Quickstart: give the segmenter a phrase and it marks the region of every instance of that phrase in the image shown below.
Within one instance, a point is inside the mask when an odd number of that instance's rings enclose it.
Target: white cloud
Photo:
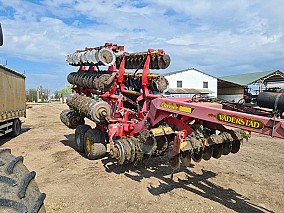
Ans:
[[[38,4],[17,0],[0,0],[0,11],[6,11],[10,15],[0,15],[2,25],[4,29],[5,39],[5,45],[0,49],[9,57],[17,57],[27,60],[47,63],[51,70],[54,63],[63,69],[67,69],[63,59],[66,54],[82,48],[102,45],[106,42],[114,42],[125,46],[126,51],[144,51],[150,48],[164,48],[173,59],[169,70],[183,69],[193,67],[217,75],[269,70],[274,69],[283,69],[284,61],[282,57],[284,51],[281,47],[284,43],[283,35],[284,29],[284,10],[280,0],[264,1],[256,0],[248,1],[244,0],[236,1],[174,0],[146,0],[142,1],[122,0],[113,1],[109,0],[43,0]],[[66,73],[59,73],[57,77],[65,80]]]

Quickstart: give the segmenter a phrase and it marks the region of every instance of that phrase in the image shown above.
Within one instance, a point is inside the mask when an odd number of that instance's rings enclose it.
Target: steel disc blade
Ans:
[[[232,148],[231,153],[237,153],[238,152],[240,148],[240,144],[241,144],[239,140],[235,141],[234,141],[232,145]]]
[[[221,157],[222,153],[222,144],[216,144],[218,145],[214,145],[213,150],[213,152],[212,157],[217,159]]]
[[[231,152],[232,148],[232,144],[229,142],[225,143],[224,142],[222,149],[222,153],[223,155],[227,155]]]
[[[193,161],[198,162],[200,162],[202,159],[203,154],[203,150],[200,149],[198,152],[194,152],[192,156]]]
[[[91,75],[88,80],[87,83],[88,88],[93,88],[93,82],[96,77],[95,75]]]
[[[152,69],[155,67],[155,59],[152,59],[151,58],[149,67]]]
[[[79,85],[80,87],[79,79],[80,81],[80,75],[76,74],[74,78],[75,85]]]
[[[83,74],[81,74],[79,80],[80,87],[81,86],[85,85],[84,84],[84,77],[88,74],[85,73]]]
[[[71,84],[73,84],[73,76],[71,72],[67,77],[67,81]]]
[[[184,151],[186,152],[182,152],[180,157],[181,161],[183,164],[183,165],[187,167],[188,166],[191,164],[191,153],[188,151]]]
[[[161,69],[165,69],[169,66],[170,62],[170,58],[169,55],[164,55],[160,57],[159,56],[158,67]]]
[[[213,153],[213,147],[209,146],[211,147],[206,147],[204,151],[203,152],[203,159],[207,161],[212,157]]]
[[[136,148],[135,147],[135,143],[132,138],[128,138],[127,141],[131,148],[130,156],[131,156],[129,161],[132,162],[134,162],[135,158]]]
[[[170,167],[174,170],[178,169],[180,166],[180,159],[179,155],[177,155],[171,158],[168,158],[169,164]]]
[[[153,62],[152,66],[154,66],[149,68],[155,69],[159,69],[158,56],[156,56],[152,59],[153,61]]]
[[[143,153],[150,155],[153,154],[157,147],[157,143],[155,137],[152,136],[148,130],[142,130],[144,131],[140,132],[140,147]],[[172,145],[171,146],[172,148]],[[169,149],[170,151],[170,148]]]
[[[116,157],[117,162],[120,166],[121,165],[125,162],[125,152],[122,142],[120,140],[116,140],[118,141],[115,141],[115,145],[114,145],[118,152],[118,155]]]
[[[99,79],[100,75],[99,74],[97,75],[96,76],[93,81],[93,83],[94,89],[98,90],[99,88]]]

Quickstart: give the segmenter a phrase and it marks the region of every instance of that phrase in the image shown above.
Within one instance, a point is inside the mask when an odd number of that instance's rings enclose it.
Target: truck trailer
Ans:
[[[0,65],[0,124],[0,136],[10,133],[11,136],[16,136],[20,134],[21,126],[21,122],[20,117],[26,117],[26,113],[25,90],[25,76],[3,65]]]

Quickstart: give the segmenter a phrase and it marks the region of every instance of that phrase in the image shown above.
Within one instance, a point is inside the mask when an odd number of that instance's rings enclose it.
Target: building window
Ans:
[[[177,88],[182,88],[182,81],[177,81]]]
[[[203,84],[203,88],[208,88],[208,82],[205,82],[204,80]]]

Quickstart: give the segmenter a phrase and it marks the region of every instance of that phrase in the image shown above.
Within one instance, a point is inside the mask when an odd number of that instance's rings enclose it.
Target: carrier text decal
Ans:
[[[220,113],[216,114],[218,115],[210,115],[208,116],[212,116],[216,117],[217,120],[228,123],[235,124],[237,125],[246,127],[256,129],[263,129],[264,126],[262,122],[258,120],[255,120],[249,119],[245,117],[239,117],[232,115]]]
[[[191,112],[195,109],[191,107],[190,107],[177,104],[173,103],[166,102],[162,102],[160,106],[160,107],[171,110],[180,111],[178,112],[193,113]]]

